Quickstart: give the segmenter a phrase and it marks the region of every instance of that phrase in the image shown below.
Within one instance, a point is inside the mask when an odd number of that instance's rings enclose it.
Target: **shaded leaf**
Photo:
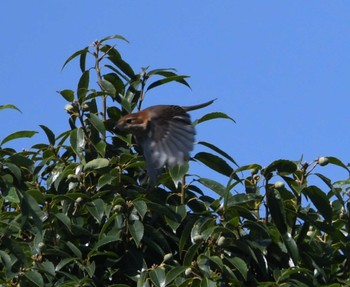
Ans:
[[[85,48],[74,53],[67,59],[63,65],[62,70],[63,70],[66,65],[72,60],[78,56],[80,56],[80,55],[88,53],[88,47],[85,47]]]
[[[136,245],[139,247],[144,234],[144,226],[141,221],[137,220],[133,221],[130,221],[129,224],[129,230]]]
[[[230,261],[237,269],[244,279],[245,280],[247,280],[248,270],[248,268],[246,262],[239,257],[234,257],[230,259]]]
[[[308,197],[310,198],[313,204],[314,204],[326,221],[330,222],[332,219],[332,208],[326,194],[320,189],[316,186],[308,186],[310,187],[305,187],[302,192]]]
[[[285,210],[284,205],[278,190],[276,189],[269,189],[268,192],[268,206],[273,220],[281,234],[283,234],[287,233],[287,224]]]
[[[44,131],[45,132],[50,144],[53,145],[55,144],[55,136],[53,132],[47,127],[44,125],[39,125]]]
[[[82,104],[82,99],[85,97],[88,90],[89,84],[90,75],[89,70],[83,72],[79,80],[77,90],[77,94],[78,98]]]
[[[186,266],[179,266],[172,268],[166,275],[166,280],[165,284],[166,286],[176,279],[179,275],[183,273],[187,268]]]
[[[41,275],[38,271],[33,270],[24,273],[25,278],[29,280],[31,282],[31,286],[35,286],[42,287],[44,286],[44,281]]]

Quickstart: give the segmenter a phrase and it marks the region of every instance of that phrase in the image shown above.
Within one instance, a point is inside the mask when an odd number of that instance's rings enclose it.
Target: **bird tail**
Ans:
[[[216,99],[214,99],[212,100],[201,104],[190,106],[183,106],[182,108],[186,111],[190,111],[200,109],[208,106],[212,104]]]

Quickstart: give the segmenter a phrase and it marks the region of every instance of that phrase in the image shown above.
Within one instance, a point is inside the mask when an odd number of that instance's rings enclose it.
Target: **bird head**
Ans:
[[[113,129],[113,130],[117,131],[121,131],[128,132],[135,134],[139,134],[144,132],[147,130],[148,120],[148,119],[146,114],[142,112],[138,112],[138,113],[129,114],[119,119]]]

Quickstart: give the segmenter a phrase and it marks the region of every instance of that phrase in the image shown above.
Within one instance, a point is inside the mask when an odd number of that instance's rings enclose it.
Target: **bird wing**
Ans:
[[[137,139],[142,148],[151,180],[156,178],[161,168],[162,168],[166,165],[171,168],[177,165],[181,165],[189,156],[190,151],[192,151],[195,138],[195,129],[191,122],[189,114],[185,112],[182,108],[176,106],[172,106],[163,113],[157,113],[159,116],[152,118],[149,122],[149,128],[148,133],[146,136]]]

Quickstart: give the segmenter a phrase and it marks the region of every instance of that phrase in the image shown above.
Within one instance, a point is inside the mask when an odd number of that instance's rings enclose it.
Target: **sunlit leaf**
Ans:
[[[215,192],[222,197],[223,197],[226,195],[226,191],[227,192],[225,187],[219,183],[213,180],[205,178],[200,178],[198,181],[202,184]]]
[[[20,109],[18,109],[15,105],[9,104],[5,104],[7,105],[0,105],[0,111],[2,110],[9,109],[13,109],[19,111],[21,113],[22,113]]]
[[[84,166],[84,169],[85,171],[94,170],[106,167],[109,165],[109,160],[105,158],[98,158],[90,161]]]
[[[229,177],[233,174],[233,168],[228,165],[226,161],[219,157],[215,155],[205,152],[199,152],[193,157],[197,160],[198,160],[203,163],[210,168],[220,173]]]
[[[232,162],[236,165],[238,166],[234,159],[229,155],[225,152],[214,145],[207,142],[206,142],[201,141],[197,143],[204,146],[205,146],[211,149],[224,157]]]
[[[235,122],[235,120],[226,114],[221,112],[211,112],[213,113],[209,113],[203,116],[199,119],[195,120],[193,124],[196,125],[203,122],[210,120],[217,119],[228,119],[234,122]]]
[[[91,113],[89,116],[89,120],[94,127],[101,133],[101,135],[105,137],[106,131],[105,126],[102,120],[96,115]]]
[[[158,80],[154,82],[147,87],[146,91],[148,91],[152,89],[161,85],[163,85],[167,83],[175,81],[180,83],[190,88],[190,85],[183,79],[189,78],[189,76],[179,75],[175,75],[177,76],[169,76],[163,79]]]
[[[173,167],[174,168],[169,168],[169,173],[171,177],[176,188],[178,187],[178,185],[181,181],[184,176],[185,176],[189,169],[189,165],[188,162],[186,162],[181,165]]]
[[[73,102],[74,100],[74,92],[75,91],[71,90],[65,89],[67,90],[58,91],[58,93],[62,95],[64,99],[68,101],[69,102]]]
[[[103,38],[98,42],[102,43],[108,40],[117,39],[122,40],[128,43],[130,42],[127,39],[120,35],[117,34],[109,36]]]
[[[158,268],[155,269],[150,271],[150,277],[155,286],[160,287],[161,287],[165,286],[166,280],[165,272],[163,268],[158,267]]]
[[[109,94],[113,96],[115,96],[116,92],[116,90],[112,83],[106,80],[100,80],[99,83],[100,87],[101,85],[102,90],[106,91]]]
[[[17,131],[7,136],[2,140],[0,145],[2,145],[8,142],[16,139],[25,138],[30,138],[38,132],[34,131]]]

